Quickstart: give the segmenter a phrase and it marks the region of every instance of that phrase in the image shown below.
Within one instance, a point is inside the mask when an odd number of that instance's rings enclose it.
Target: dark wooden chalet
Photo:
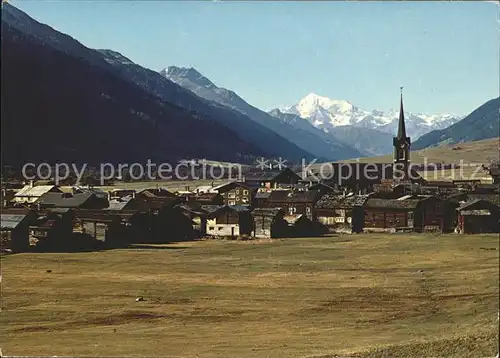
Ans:
[[[206,227],[208,211],[204,210],[201,205],[194,203],[191,202],[187,203],[183,203],[178,205],[179,210],[181,210],[182,214],[189,218],[192,222],[195,237],[202,237],[206,235]]]
[[[159,197],[176,197],[176,194],[166,189],[161,187],[156,187],[158,188],[150,188],[141,190],[136,193],[136,197],[139,199],[143,199]]]
[[[363,206],[368,199],[370,195],[353,195],[347,196],[335,194],[325,194],[316,204],[316,210],[318,221],[328,229],[328,231],[337,232],[358,232],[362,231],[364,218]]]
[[[62,208],[85,209],[100,209],[108,207],[108,201],[103,198],[99,198],[96,194],[88,192],[72,194],[74,193],[55,193],[49,192],[42,195],[35,203],[38,209],[55,208]]]
[[[258,190],[260,191],[257,191],[253,199],[253,206],[257,208],[265,208],[269,206],[268,203],[268,199],[271,195],[271,191],[263,190],[264,191]]]
[[[72,246],[73,226],[75,215],[74,209],[66,208],[54,208],[39,212],[40,215],[35,223],[29,227],[30,233],[30,245],[35,246],[38,250],[47,251],[69,248]]]
[[[232,206],[225,205],[218,207],[212,207],[207,216],[207,231],[206,229],[207,235],[227,237],[250,236],[254,226],[252,217],[248,206]],[[206,209],[205,205],[203,208]]]
[[[224,205],[224,198],[221,194],[217,193],[184,193],[177,195],[181,202],[190,203],[195,203],[201,205]]]
[[[36,221],[37,216],[35,212],[25,209],[11,209],[7,210],[3,210],[0,216],[0,221],[1,237],[0,248],[2,251],[7,249],[13,252],[22,252],[29,249],[29,226]]]
[[[194,234],[192,222],[187,216],[183,214],[183,210],[178,205],[182,203],[182,199],[178,197],[158,197],[154,198],[149,198],[145,200],[139,200],[139,206],[138,210],[147,216],[141,215],[142,222],[141,227],[141,231],[147,230],[142,239],[144,243],[164,243],[189,240],[193,238]],[[196,203],[196,201],[190,201],[190,203]]]
[[[286,168],[282,170],[273,170],[253,171],[245,173],[243,180],[244,184],[249,187],[254,189],[263,187],[270,189],[278,188],[282,184],[286,185],[297,184],[301,179],[301,177],[289,168]]]
[[[499,209],[497,205],[485,200],[479,199],[464,203],[459,207],[457,208],[458,218],[458,224],[456,230],[459,233],[468,233],[472,234],[481,233],[498,233],[500,228],[499,215]]]
[[[387,231],[392,232],[402,230],[415,231],[419,232],[428,231],[442,232],[451,231],[454,225],[453,220],[454,218],[452,209],[445,200],[429,196],[408,196],[396,199],[372,198],[368,199],[364,205],[364,231]]]
[[[301,214],[294,214],[292,215],[285,215],[284,219],[288,224],[288,230],[287,237],[306,237],[315,236],[319,234],[318,229],[314,222],[305,215]]]
[[[212,187],[212,190],[218,193],[223,197],[225,205],[252,205],[252,196],[253,194],[252,189],[243,183],[234,181]]]
[[[315,205],[318,199],[318,193],[315,191],[304,191],[282,190],[273,190],[270,194],[265,203],[265,207],[271,208],[276,207],[281,208],[285,211],[286,215],[304,215],[312,221],[316,221]]]
[[[254,236],[258,238],[274,238],[285,237],[288,232],[288,222],[284,218],[285,213],[283,209],[279,208],[256,208],[251,213],[253,218],[254,224]]]

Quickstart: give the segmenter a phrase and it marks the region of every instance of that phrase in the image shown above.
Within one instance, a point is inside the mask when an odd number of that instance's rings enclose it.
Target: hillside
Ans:
[[[163,102],[137,86],[122,79],[112,72],[106,71],[82,58],[77,58],[54,48],[44,41],[19,31],[2,20],[2,87],[9,89],[1,92],[2,158],[5,164],[22,164],[26,162],[85,162],[89,163],[125,161],[168,160],[199,156],[201,152],[207,158],[231,161],[241,161],[243,157],[266,155],[264,151],[244,141],[233,132],[208,117],[195,116],[182,108]]]
[[[210,121],[210,125],[192,126],[190,121],[183,123],[177,123],[179,115],[169,115],[169,131],[174,132],[175,136],[171,133],[163,138],[159,131],[156,135],[170,145],[178,142],[183,149],[179,152],[173,151],[172,156],[182,155],[184,157],[206,157],[210,159],[233,161],[250,161],[255,154],[269,156],[281,156],[288,159],[312,158],[313,155],[291,143],[285,138],[253,121],[245,115],[199,97],[165,78],[158,73],[144,68],[133,63],[120,54],[110,50],[100,52],[86,47],[71,37],[35,20],[15,7],[6,3],[2,3],[2,26],[23,35],[23,40],[29,38],[31,43],[41,46],[45,49],[76,60],[87,66],[92,67],[91,71],[99,74],[99,77],[111,78],[120,83],[123,93],[131,87],[133,92],[141,94],[136,98],[148,97],[152,101],[194,118],[198,121],[205,120]],[[124,106],[121,110],[126,111],[134,104],[135,97],[130,97],[125,103],[114,102],[117,107]],[[55,76],[62,76],[72,69],[61,66],[53,69],[58,72]],[[88,107],[92,109],[94,115],[104,116],[98,107],[89,103]],[[120,132],[120,126],[115,126],[114,131],[115,136],[127,136]],[[211,136],[212,131],[223,131],[224,135]],[[83,96],[79,96],[75,93],[74,97],[83,102],[88,99]],[[204,150],[205,144],[211,141],[213,149]],[[176,129],[183,127],[190,128],[185,132]],[[49,147],[53,141],[48,141],[44,146]],[[248,145],[249,149],[238,150]],[[47,80],[54,76],[47,74]],[[61,110],[51,108],[52,112]],[[74,116],[67,113],[67,118]],[[53,104],[46,102],[47,107]],[[215,152],[215,156],[207,157]],[[242,142],[236,145],[228,144]],[[55,153],[60,149],[54,148]],[[213,130],[207,126],[214,126]],[[219,138],[226,138],[222,142]]]
[[[314,127],[311,123],[306,120],[302,120],[294,122],[284,120],[272,113],[267,113],[255,107],[248,103],[236,93],[231,90],[217,86],[211,81],[193,68],[184,68],[172,66],[159,72],[165,77],[203,98],[216,102],[226,107],[231,108],[244,114],[257,123],[281,135],[304,150],[309,152],[319,159],[334,160],[356,157],[363,154],[348,145],[341,142],[332,137],[328,136],[322,131]],[[303,126],[293,125],[297,123]]]
[[[165,101],[197,113],[209,116],[219,123],[234,131],[239,137],[251,143],[274,156],[279,156],[300,161],[300,158],[314,158],[312,154],[292,143],[280,133],[275,132],[256,122],[243,113],[227,107],[219,103],[199,97],[189,90],[182,87],[163,76],[158,72],[143,67],[131,61],[121,54],[111,50],[99,50],[106,60],[122,78],[143,88],[151,94]]]
[[[467,116],[462,120],[442,130],[436,130],[426,134],[419,138],[413,145],[413,149],[422,149],[428,147],[433,147],[445,144],[450,144],[474,141],[496,137],[500,135],[500,129],[499,125],[500,121],[500,97],[491,100],[482,105]]]

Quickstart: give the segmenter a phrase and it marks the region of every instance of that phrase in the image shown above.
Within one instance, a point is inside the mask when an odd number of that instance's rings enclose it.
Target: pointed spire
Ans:
[[[400,111],[399,118],[398,128],[397,139],[406,139],[406,132],[404,115],[403,102],[403,87],[400,87],[401,93]]]

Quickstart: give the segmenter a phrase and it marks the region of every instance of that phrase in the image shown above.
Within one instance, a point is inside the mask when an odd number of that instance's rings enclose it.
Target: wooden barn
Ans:
[[[54,208],[62,208],[85,209],[100,209],[108,207],[108,200],[104,198],[99,197],[95,194],[91,192],[75,193],[59,193],[49,192],[42,195],[35,203],[39,209]]]
[[[288,223],[284,218],[285,213],[283,209],[279,208],[255,208],[251,213],[253,218],[254,224],[254,236],[258,238],[275,238],[284,237],[287,235]]]
[[[201,205],[194,203],[183,203],[178,205],[179,210],[181,210],[182,214],[189,218],[191,220],[194,233],[195,237],[202,237],[206,235],[207,221],[207,216],[208,212],[203,209]]]
[[[318,233],[318,228],[306,215],[300,214],[295,214],[291,215],[285,215],[284,219],[288,224],[288,230],[287,237],[307,237],[316,236]]]
[[[30,245],[36,247],[37,250],[48,251],[69,248],[72,242],[73,226],[75,215],[74,210],[67,208],[53,208],[41,212],[35,223],[29,227],[30,235]]]
[[[265,203],[265,207],[274,208],[272,207],[284,208],[286,215],[304,215],[312,221],[316,221],[315,205],[318,199],[318,193],[315,191],[305,191],[283,190],[273,190],[270,194]]]
[[[29,249],[29,226],[34,222],[36,222],[37,215],[32,211],[28,210],[10,210],[8,211],[3,211],[0,215],[0,222],[1,236],[0,249],[5,250],[12,250],[12,252],[22,252]]]
[[[368,199],[370,195],[354,195],[346,196],[335,194],[326,194],[316,203],[316,209],[318,221],[328,229],[328,231],[335,232],[358,232],[362,231],[364,218],[363,205]]]
[[[464,203],[456,209],[458,214],[458,224],[456,230],[459,233],[466,233],[470,234],[483,233],[498,233],[500,228],[499,215],[499,207],[488,201],[479,199]]]
[[[207,235],[227,237],[250,236],[254,226],[252,217],[249,208],[246,206],[233,206],[223,205],[225,206],[216,207],[207,214]]]
[[[364,208],[364,220],[363,231],[386,231],[390,232],[401,231],[434,232],[445,232],[452,231],[454,217],[452,208],[447,201],[430,196],[426,196],[409,195],[396,199],[389,199],[372,197],[366,201]]]

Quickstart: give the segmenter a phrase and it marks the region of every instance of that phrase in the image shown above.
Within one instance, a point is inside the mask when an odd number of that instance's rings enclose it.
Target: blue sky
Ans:
[[[412,112],[466,114],[485,102],[499,95],[499,37],[498,6],[490,2],[291,2],[233,1],[229,2],[195,1],[76,1],[10,0],[10,2],[36,19],[72,36],[91,48],[109,48],[120,52],[135,62],[151,69],[159,70],[170,65],[194,67],[219,86],[234,90],[248,102],[263,109],[294,103],[310,92],[336,99],[345,99],[362,108],[387,110],[398,107],[400,85],[405,86],[405,107]]]

